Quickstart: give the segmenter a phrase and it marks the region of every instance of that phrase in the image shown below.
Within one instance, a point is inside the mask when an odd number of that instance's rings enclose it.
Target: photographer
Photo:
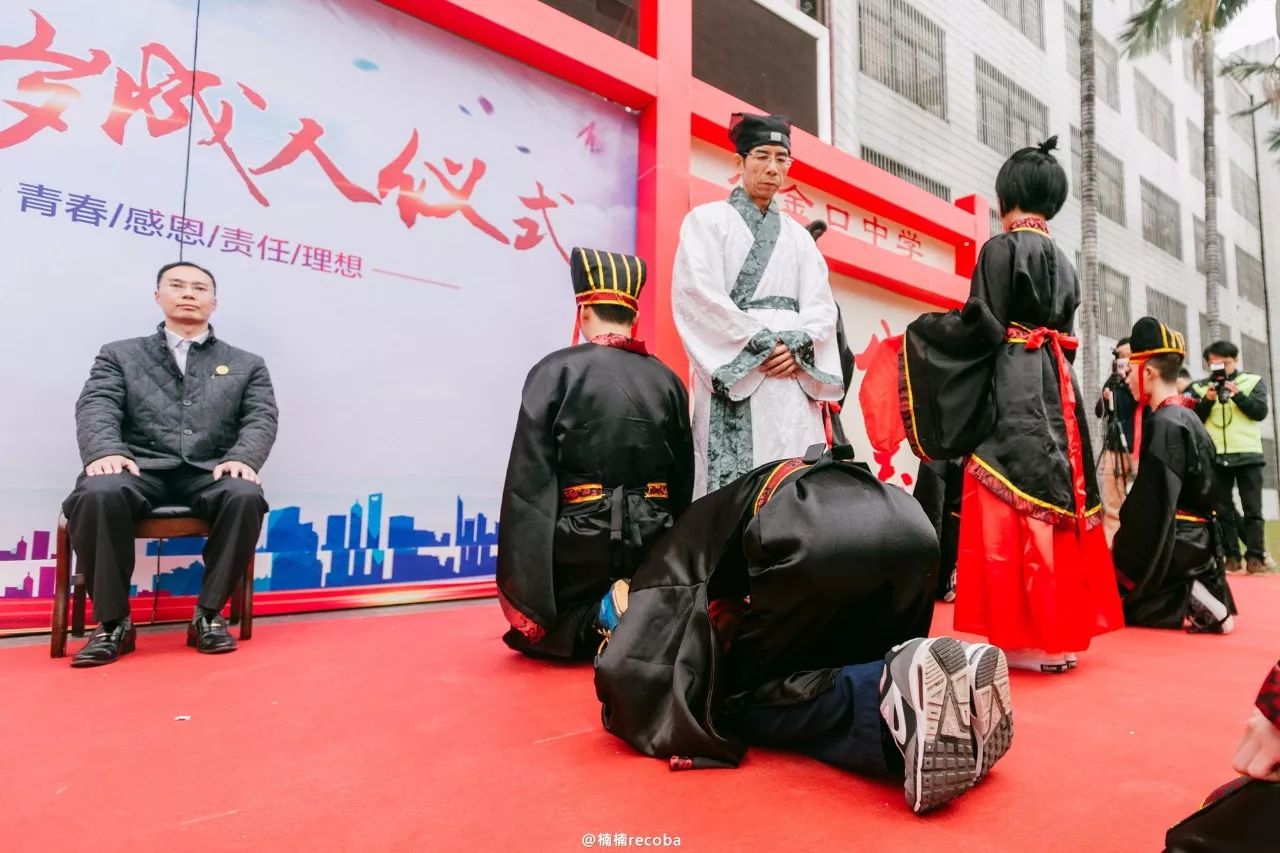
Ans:
[[[1226,340],[1212,343],[1203,351],[1210,377],[1190,386],[1191,394],[1196,401],[1195,411],[1204,423],[1215,444],[1216,456],[1214,465],[1219,497],[1218,512],[1223,534],[1228,571],[1241,571],[1240,538],[1245,542],[1245,559],[1249,573],[1267,572],[1263,521],[1261,512],[1262,490],[1262,468],[1265,463],[1259,422],[1267,416],[1267,389],[1260,376],[1239,371],[1239,349]],[[1233,500],[1233,485],[1238,485],[1244,518],[1239,519]]]
[[[1184,367],[1180,368],[1176,382],[1176,387],[1179,394],[1188,395],[1188,389],[1192,382],[1192,377],[1189,371]]]
[[[1098,468],[1104,509],[1104,528],[1108,544],[1112,542],[1119,525],[1119,511],[1136,473],[1136,465],[1133,440],[1135,401],[1125,379],[1131,353],[1130,338],[1122,338],[1114,349],[1110,375],[1095,408],[1095,416],[1105,418],[1103,450]]]

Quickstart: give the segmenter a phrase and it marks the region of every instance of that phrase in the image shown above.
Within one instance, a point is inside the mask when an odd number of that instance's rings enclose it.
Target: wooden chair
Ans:
[[[67,519],[60,513],[57,527],[54,605],[52,617],[50,651],[53,658],[65,657],[68,614],[71,610],[71,633],[78,638],[85,634],[86,579],[83,573],[72,574],[73,555]],[[157,506],[135,524],[134,539],[165,539],[209,535],[208,522],[193,515],[190,506]],[[239,639],[243,642],[252,638],[253,561],[251,557],[232,595],[230,623],[239,623]]]

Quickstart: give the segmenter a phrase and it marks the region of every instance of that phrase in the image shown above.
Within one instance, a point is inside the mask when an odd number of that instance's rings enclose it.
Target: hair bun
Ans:
[[[1039,145],[1037,147],[1041,153],[1048,154],[1057,148],[1058,141],[1058,137],[1055,135],[1050,137]]]

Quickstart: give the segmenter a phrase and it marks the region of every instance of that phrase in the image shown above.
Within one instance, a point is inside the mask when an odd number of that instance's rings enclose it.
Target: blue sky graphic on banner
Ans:
[[[32,0],[0,10],[0,217],[11,273],[0,280],[0,360],[9,365],[0,454],[0,630],[7,627],[3,602],[40,594],[51,559],[53,521],[78,469],[72,406],[101,343],[149,333],[161,318],[152,301],[155,268],[180,256],[211,267],[218,279],[219,308],[212,319],[221,339],[265,356],[281,410],[279,438],[262,475],[272,507],[255,569],[260,590],[375,585],[491,575],[500,488],[523,376],[538,357],[569,342],[573,305],[565,254],[574,245],[634,251],[637,121],[629,111],[368,0],[202,0],[157,0],[108,5],[92,0]],[[160,588],[186,590],[197,554],[184,558],[167,542]],[[138,589],[151,590],[155,566],[139,559]]]

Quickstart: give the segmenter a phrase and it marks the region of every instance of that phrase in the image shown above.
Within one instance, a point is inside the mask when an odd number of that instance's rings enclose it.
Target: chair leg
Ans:
[[[252,635],[253,613],[253,559],[251,556],[241,584],[243,589],[240,619],[239,639],[243,641],[251,639]]]
[[[56,550],[55,585],[51,627],[50,653],[53,658],[65,657],[71,563],[71,553],[69,537],[65,518],[60,517],[58,522],[55,546]]]
[[[76,573],[71,579],[73,589],[72,614],[72,635],[78,637],[83,637],[85,633],[86,593],[86,579],[83,573]]]

